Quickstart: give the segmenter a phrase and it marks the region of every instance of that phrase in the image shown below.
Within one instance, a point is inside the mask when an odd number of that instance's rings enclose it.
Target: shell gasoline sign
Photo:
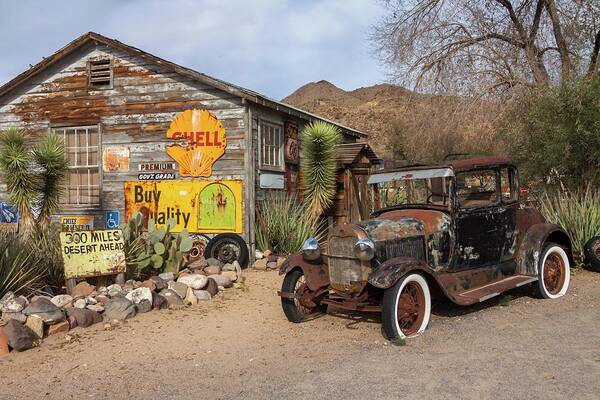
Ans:
[[[208,177],[212,175],[212,165],[225,153],[226,143],[225,130],[220,122],[210,111],[193,109],[185,111],[177,115],[171,123],[166,137],[179,142],[167,146],[166,151],[169,156],[178,163],[180,176],[199,177]]]

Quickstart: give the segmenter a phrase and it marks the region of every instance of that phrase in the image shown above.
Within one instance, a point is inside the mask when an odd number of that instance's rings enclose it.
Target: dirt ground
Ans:
[[[421,336],[408,341],[406,346],[397,347],[383,339],[378,318],[361,315],[332,314],[300,325],[288,323],[283,314],[276,293],[281,281],[276,272],[248,271],[246,275],[247,290],[231,289],[210,304],[184,310],[151,312],[137,317],[112,330],[104,330],[103,325],[70,331],[71,342],[67,342],[64,334],[49,338],[38,348],[0,358],[0,399],[7,399],[292,399],[308,397],[312,399],[353,398],[368,399],[599,399],[600,388],[600,274],[579,270],[573,278],[570,292],[566,297],[555,301],[533,299],[525,289],[511,293],[513,299],[504,307],[495,299],[467,309],[445,304],[436,305],[428,330]]]

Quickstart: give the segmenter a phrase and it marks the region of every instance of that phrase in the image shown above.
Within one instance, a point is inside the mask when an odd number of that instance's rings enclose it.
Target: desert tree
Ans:
[[[392,75],[404,84],[417,87],[424,91],[463,94],[496,94],[511,92],[514,87],[543,87],[562,83],[574,78],[597,73],[600,67],[600,0],[395,0],[386,0],[388,13],[374,28],[372,36],[378,54],[391,69]]]
[[[25,133],[17,128],[11,128],[0,134],[0,170],[4,183],[6,183],[9,199],[19,211],[19,231],[27,237],[39,230],[43,230],[49,226],[51,215],[59,210],[59,201],[64,189],[63,182],[68,172],[68,163],[66,159],[63,140],[55,134],[47,134],[37,145],[32,147]]]

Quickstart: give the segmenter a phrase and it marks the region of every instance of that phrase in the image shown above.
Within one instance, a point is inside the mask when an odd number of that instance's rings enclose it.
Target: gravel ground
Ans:
[[[600,388],[600,274],[580,270],[573,278],[571,289],[567,297],[554,301],[533,299],[525,289],[510,293],[514,298],[505,306],[499,306],[497,298],[473,307],[463,308],[447,304],[436,305],[428,330],[402,347],[395,346],[383,339],[378,318],[367,315],[332,314],[303,324],[290,324],[284,319],[276,292],[282,279],[274,272],[248,271],[245,289],[230,290],[209,304],[185,310],[153,312],[141,315],[112,330],[103,330],[102,324],[86,329],[73,329],[70,343],[63,334],[49,338],[37,349],[0,358],[0,399],[240,399],[352,398],[363,399],[599,399]]]

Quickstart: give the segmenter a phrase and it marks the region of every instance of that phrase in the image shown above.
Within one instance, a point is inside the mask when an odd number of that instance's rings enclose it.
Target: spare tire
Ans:
[[[232,263],[237,260],[241,267],[244,268],[248,265],[249,259],[249,252],[246,243],[241,236],[235,234],[226,233],[222,234],[218,234],[208,242],[204,254],[205,259],[212,258],[217,259],[224,263]]]
[[[600,236],[596,236],[589,240],[584,246],[584,258],[586,263],[591,266],[592,269],[600,273]]]

